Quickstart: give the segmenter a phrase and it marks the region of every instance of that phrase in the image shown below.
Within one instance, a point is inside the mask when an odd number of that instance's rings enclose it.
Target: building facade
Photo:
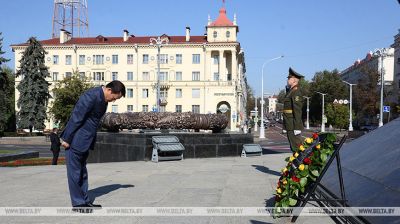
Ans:
[[[400,99],[400,29],[399,29],[397,34],[394,37],[394,42],[391,46],[393,49],[394,47],[394,76],[393,89],[395,100],[396,98],[399,105]]]
[[[150,43],[150,38],[158,38],[153,36],[146,36],[136,37],[125,30],[120,37],[106,37],[102,36],[83,38],[73,38],[67,31],[61,30],[60,37],[40,41],[47,53],[45,63],[49,70],[51,77],[48,81],[52,84],[50,88],[54,87],[57,82],[71,75],[75,72],[90,79],[95,85],[104,85],[113,80],[120,80],[126,85],[126,97],[114,103],[110,103],[107,112],[146,112],[155,111],[157,104],[157,82],[160,86],[159,100],[160,112],[170,112],[217,113],[225,113],[229,118],[228,128],[232,131],[236,131],[246,114],[246,81],[244,53],[237,39],[239,28],[236,23],[236,15],[233,22],[226,17],[226,10],[221,8],[217,19],[213,22],[209,17],[205,35],[192,37],[188,26],[184,36],[170,36],[165,34],[160,37],[166,39],[168,43],[162,44],[158,61],[158,50],[156,46]],[[19,69],[19,61],[28,44],[17,44],[12,46],[15,56],[15,69]],[[54,121],[50,120],[46,124],[46,128],[51,128],[55,126]],[[16,87],[21,80],[16,78]],[[20,95],[16,89],[16,100]]]

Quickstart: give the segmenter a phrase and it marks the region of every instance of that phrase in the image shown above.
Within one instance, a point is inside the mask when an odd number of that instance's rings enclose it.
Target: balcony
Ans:
[[[167,99],[168,98],[162,97],[160,99],[160,105],[163,106],[167,105],[168,102]]]

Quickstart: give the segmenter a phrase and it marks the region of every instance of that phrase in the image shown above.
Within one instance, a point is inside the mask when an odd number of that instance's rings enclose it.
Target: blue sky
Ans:
[[[282,55],[286,57],[267,64],[264,70],[264,92],[276,93],[286,85],[286,75],[290,66],[310,80],[316,72],[326,69],[330,70],[337,69],[342,70],[353,64],[355,60],[364,58],[368,52],[377,48],[388,47],[394,42],[394,37],[400,28],[400,5],[397,0],[303,0],[299,1],[289,0],[225,0],[228,17],[233,21],[233,14],[236,13],[239,30],[238,38],[245,52],[248,81],[257,95],[261,95],[261,68],[264,61]],[[122,35],[122,30],[126,29],[136,36],[160,35],[165,33],[169,35],[185,35],[185,26],[191,26],[191,35],[204,35],[208,15],[215,20],[222,5],[222,0],[173,0],[167,1],[155,0],[151,1],[125,0],[88,0],[90,36],[118,36]],[[3,0],[1,4],[0,25],[3,39],[3,50],[6,58],[13,59],[6,64],[14,69],[13,53],[8,45],[25,42],[30,36],[34,36],[41,40],[50,38],[52,30],[53,0],[17,0],[7,1]]]

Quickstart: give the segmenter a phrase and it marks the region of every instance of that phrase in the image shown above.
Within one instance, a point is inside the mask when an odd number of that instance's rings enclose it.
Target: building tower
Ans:
[[[87,0],[54,0],[54,11],[52,25],[52,38],[58,37],[61,29],[65,30],[71,33],[72,37],[82,37],[89,36],[88,10],[87,5]]]

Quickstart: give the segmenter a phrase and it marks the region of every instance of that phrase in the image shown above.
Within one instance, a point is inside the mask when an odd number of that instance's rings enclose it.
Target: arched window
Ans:
[[[216,38],[217,38],[217,31],[214,31],[213,33],[213,37]]]

